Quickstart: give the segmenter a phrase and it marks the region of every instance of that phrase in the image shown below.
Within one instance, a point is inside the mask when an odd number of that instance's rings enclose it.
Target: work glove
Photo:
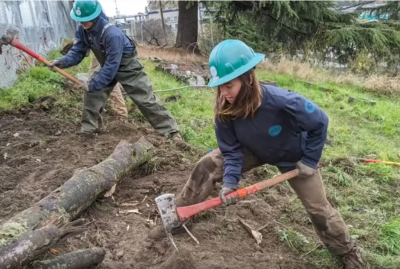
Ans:
[[[88,92],[89,90],[89,88],[88,83],[83,83],[80,87],[83,91]]]
[[[313,176],[314,174],[317,170],[310,167],[304,164],[300,161],[296,163],[296,167],[299,171],[299,173],[298,177],[304,179]]]
[[[220,196],[223,203],[227,206],[232,205],[237,203],[237,199],[231,198],[226,198],[226,195],[234,191],[235,191],[235,189],[224,187],[223,187],[219,193],[219,197]]]
[[[61,66],[61,61],[58,59],[52,61],[49,63],[51,63],[49,67],[47,68],[49,69],[54,72],[53,66],[54,68],[55,66],[59,68],[63,68]]]

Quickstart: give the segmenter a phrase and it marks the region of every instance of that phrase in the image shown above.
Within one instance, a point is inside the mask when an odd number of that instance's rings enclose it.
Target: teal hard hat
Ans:
[[[208,85],[210,87],[215,87],[226,83],[236,78],[250,70],[258,64],[265,58],[265,54],[255,53],[253,49],[245,44],[243,41],[239,40],[228,39],[219,43],[212,51],[209,58],[209,63],[211,78]]]
[[[95,19],[101,14],[102,10],[101,4],[97,1],[94,0],[90,1],[79,0],[74,2],[73,7],[70,13],[71,18],[76,21],[79,22],[86,22],[91,21]]]

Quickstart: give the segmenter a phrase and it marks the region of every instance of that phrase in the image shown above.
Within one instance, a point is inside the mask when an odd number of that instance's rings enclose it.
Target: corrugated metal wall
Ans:
[[[73,38],[75,33],[76,23],[70,18],[69,13],[72,7],[72,1],[41,1],[28,0],[24,1],[0,1],[0,35],[3,35],[8,25],[14,25],[20,30],[18,38],[22,43],[34,51],[45,57],[50,50],[61,47],[64,38]],[[0,88],[12,85],[17,77],[17,70],[26,66],[32,60],[28,55],[8,45],[3,47],[3,52],[0,56]]]

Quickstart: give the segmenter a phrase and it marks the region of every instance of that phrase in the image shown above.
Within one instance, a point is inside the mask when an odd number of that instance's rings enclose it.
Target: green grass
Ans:
[[[4,111],[21,108],[44,96],[57,96],[63,89],[63,81],[65,78],[59,73],[50,71],[45,65],[39,62],[38,61],[37,66],[30,68],[27,72],[20,75],[15,83],[10,87],[5,87],[0,90],[0,111]],[[85,58],[81,64],[71,68],[66,69],[64,70],[72,75],[79,73],[87,72],[89,66],[90,60],[89,58]],[[55,50],[55,51],[50,52],[46,59],[50,61],[62,56],[59,51]]]
[[[318,105],[328,114],[330,120],[328,138],[321,161],[324,165],[321,170],[329,199],[338,210],[349,227],[351,234],[357,241],[372,268],[399,268],[400,258],[398,258],[400,242],[400,228],[398,220],[391,220],[399,216],[400,210],[400,168],[382,164],[357,163],[354,158],[367,158],[371,156],[378,159],[400,162],[398,157],[400,141],[400,99],[381,96],[362,91],[355,87],[323,83],[319,85],[329,88],[331,92],[324,91],[312,86],[308,86],[299,80],[284,74],[273,73],[258,69],[259,80],[277,80],[278,86],[298,92]],[[214,93],[211,89],[178,91],[181,97],[177,102],[164,102],[176,118],[185,139],[192,144],[205,150],[217,147],[212,121]],[[317,242],[309,237],[308,244],[294,226],[292,230],[281,230],[277,233],[281,240],[295,251],[306,257],[319,268],[332,268],[333,259],[325,249],[316,248]],[[143,62],[154,86],[155,90],[174,88],[183,86],[168,75],[154,70],[155,64],[145,60]],[[301,204],[297,202],[290,205],[289,213],[282,216],[280,220],[290,228],[293,216],[307,217]],[[348,103],[349,96],[377,101],[376,105],[360,102]],[[157,93],[163,101],[168,96],[173,95],[177,92]]]
[[[198,147],[204,149],[211,149],[217,147],[213,126],[213,109],[214,91],[206,88],[193,90],[189,88],[188,89],[177,91],[157,93],[157,96],[161,99],[176,118],[180,130],[185,140]],[[151,62],[143,61],[144,65],[153,85],[153,90],[160,90],[178,88],[186,85],[175,80],[170,75],[154,70],[155,65]],[[179,93],[182,97],[175,102],[165,102],[165,98],[173,95]]]

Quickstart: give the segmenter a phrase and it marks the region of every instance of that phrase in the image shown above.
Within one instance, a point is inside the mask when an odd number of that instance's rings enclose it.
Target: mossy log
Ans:
[[[101,248],[96,247],[94,248],[84,249],[71,252],[66,254],[60,255],[50,260],[38,261],[33,262],[32,267],[34,269],[84,269],[99,265],[103,261],[105,254],[105,250]]]
[[[149,160],[153,146],[142,136],[138,141],[133,144],[123,140],[119,143],[112,154],[106,159],[100,163],[90,168],[84,169],[77,172],[66,182],[47,196],[29,208],[19,213],[10,219],[0,225],[0,248],[8,244],[23,234],[30,230],[39,228],[50,218],[59,216],[63,216],[70,221],[75,219],[90,205],[97,199],[101,197],[123,178],[127,174]]]
[[[29,231],[20,236],[16,241],[7,245],[0,249],[0,269],[23,268],[36,258],[41,255],[49,249],[57,244],[60,240],[81,232],[85,230],[83,227],[74,227],[76,224],[81,222],[81,220],[69,223],[65,223],[65,219],[63,217],[53,220],[45,226],[34,230]]]

